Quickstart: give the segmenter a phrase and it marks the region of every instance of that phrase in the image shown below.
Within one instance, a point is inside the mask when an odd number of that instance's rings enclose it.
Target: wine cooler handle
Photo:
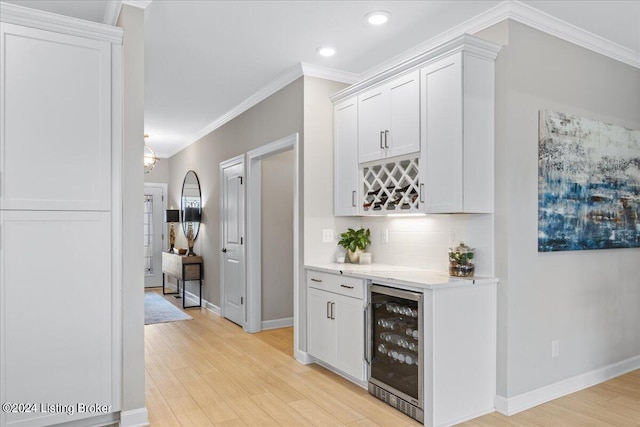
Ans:
[[[352,191],[352,207],[356,207],[356,191],[354,191],[356,190]]]
[[[420,186],[420,202],[423,203],[424,203],[424,183],[421,183]]]
[[[387,130],[384,131],[385,136],[384,140],[385,140],[384,146],[386,147],[384,148],[389,148],[388,143],[388,137],[389,131]]]
[[[369,302],[366,306],[364,310],[364,357],[365,361],[369,366],[371,363],[371,357],[370,352],[371,346],[370,339],[371,335],[369,330],[372,326],[370,324],[370,311],[371,303]]]
[[[331,317],[331,304],[333,304],[329,301],[327,301],[327,305],[326,316],[329,320]]]
[[[384,131],[380,131],[380,149],[384,149],[383,141]]]

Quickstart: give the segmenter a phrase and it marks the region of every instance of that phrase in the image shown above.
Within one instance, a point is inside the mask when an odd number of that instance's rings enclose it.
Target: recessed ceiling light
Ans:
[[[324,46],[316,49],[317,53],[321,55],[322,56],[329,57],[335,55],[336,51],[338,50],[334,47],[330,46]]]
[[[387,22],[389,19],[391,15],[389,12],[378,10],[380,11],[373,11],[366,14],[365,17],[370,24],[375,25],[381,25]]]

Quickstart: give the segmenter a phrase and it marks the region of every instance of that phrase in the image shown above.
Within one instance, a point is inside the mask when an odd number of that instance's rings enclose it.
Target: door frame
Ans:
[[[300,321],[300,273],[301,269],[300,242],[301,231],[300,226],[300,213],[302,197],[301,167],[302,161],[299,145],[299,135],[295,133],[279,140],[272,142],[247,153],[247,204],[246,208],[247,220],[247,230],[246,235],[248,244],[246,256],[247,274],[247,282],[246,305],[247,318],[246,331],[253,333],[261,331],[262,271],[261,219],[262,215],[261,196],[262,189],[261,160],[274,155],[291,150],[294,152],[293,217],[293,276],[294,298],[293,304],[294,318],[294,353],[298,353],[298,331],[304,330]]]
[[[220,316],[224,318],[225,292],[224,269],[224,255],[221,250],[224,246],[224,224],[223,219],[224,193],[223,185],[224,179],[224,169],[233,166],[240,164],[242,165],[242,175],[246,175],[245,155],[242,154],[219,163],[219,204],[220,216],[219,221],[220,225],[219,246],[219,270],[220,292]],[[246,272],[247,260],[246,248],[247,242],[244,238],[244,244],[240,245],[243,259],[245,265],[241,268],[242,276],[242,283],[244,295],[243,314],[243,321],[241,326],[246,330],[248,297],[247,299],[247,276]],[[246,185],[242,185],[243,193],[241,198],[244,208],[241,213],[240,221],[242,225],[243,234],[246,234]]]
[[[164,217],[164,213],[168,208],[168,184],[164,183],[144,182],[144,186],[143,195],[147,188],[160,188],[162,191],[162,201],[163,219]],[[168,224],[162,222],[161,224],[162,230],[161,241],[161,250],[159,256],[162,257],[162,253],[166,248],[165,246],[169,239],[164,237],[168,235]]]

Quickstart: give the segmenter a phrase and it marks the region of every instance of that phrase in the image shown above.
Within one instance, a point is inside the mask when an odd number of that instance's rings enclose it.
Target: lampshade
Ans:
[[[180,222],[180,211],[177,209],[170,209],[165,211],[165,222],[168,223],[176,223]]]
[[[184,210],[183,222],[200,222],[201,215],[200,214],[200,208],[188,207]]]

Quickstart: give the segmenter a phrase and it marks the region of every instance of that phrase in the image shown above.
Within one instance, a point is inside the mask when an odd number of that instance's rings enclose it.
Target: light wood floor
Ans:
[[[293,345],[292,328],[277,329],[256,334],[244,333],[240,327],[203,309],[188,309],[194,320],[150,325],[145,326],[146,404],[152,426],[391,426],[418,426],[415,421],[369,395],[367,391],[316,365],[302,365],[291,357]],[[640,370],[510,417],[494,413],[462,424],[469,427],[492,426],[625,426],[640,427]],[[166,297],[177,305],[180,300]]]

